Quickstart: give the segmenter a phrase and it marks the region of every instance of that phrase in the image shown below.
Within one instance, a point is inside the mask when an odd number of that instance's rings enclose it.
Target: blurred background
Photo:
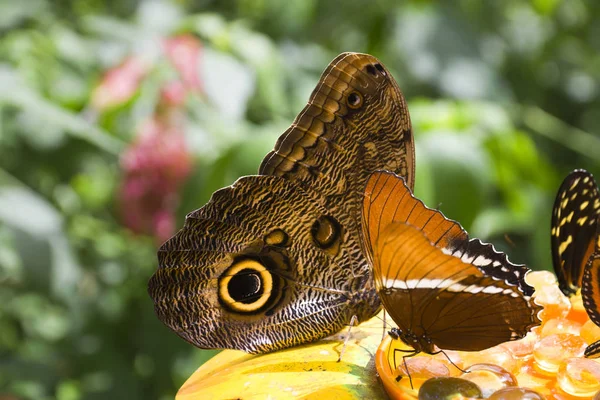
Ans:
[[[586,168],[600,177],[600,5],[590,0],[547,0],[491,2],[464,0],[451,7],[443,1],[358,1],[334,2],[259,0],[195,1],[89,0],[0,0],[0,399],[171,399],[186,378],[214,352],[194,349],[162,325],[155,316],[145,285],[156,267],[156,248],[182,225],[185,214],[203,205],[214,190],[232,183],[238,176],[256,173],[261,160],[304,105],[324,68],[341,51],[368,52],[378,57],[391,70],[408,100],[416,137],[417,161],[416,194],[431,206],[460,221],[473,235],[493,242],[514,260],[538,269],[551,269],[549,246],[551,207],[560,182],[573,168]]]

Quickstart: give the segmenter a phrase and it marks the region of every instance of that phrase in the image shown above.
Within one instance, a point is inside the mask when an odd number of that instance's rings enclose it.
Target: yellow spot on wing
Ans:
[[[569,235],[566,240],[562,242],[559,246],[559,254],[562,255],[567,248],[572,242],[572,237],[573,236]]]
[[[589,204],[589,201],[584,201],[586,202],[581,203],[580,208],[579,206],[580,210],[584,210]]]
[[[587,220],[589,218],[586,216],[583,217],[578,219],[577,222],[578,225],[583,226]]]
[[[563,218],[560,222],[559,226],[563,226],[564,225],[568,222],[571,222],[572,218],[574,214],[574,213],[572,210],[571,213],[567,216]]]

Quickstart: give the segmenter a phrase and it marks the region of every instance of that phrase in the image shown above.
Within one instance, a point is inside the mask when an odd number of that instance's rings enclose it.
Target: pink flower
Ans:
[[[163,120],[155,117],[143,125],[137,138],[121,157],[121,165],[124,175],[119,194],[119,202],[122,218],[125,225],[136,233],[153,235],[161,242],[169,238],[174,232],[175,227],[174,216],[179,200],[179,190],[190,172],[192,162],[186,146],[183,134],[179,127],[167,119]]]
[[[184,103],[186,94],[186,89],[184,85],[181,81],[175,80],[166,83],[161,89],[161,103],[168,107],[176,107],[180,106]]]
[[[91,103],[97,109],[101,111],[119,106],[130,100],[134,96],[138,89],[141,81],[147,74],[149,66],[140,59],[131,56],[120,65],[106,71],[103,77],[92,93]]]
[[[155,236],[161,243],[167,240],[174,234],[175,230],[175,220],[174,213],[165,210],[158,212],[154,215],[153,224],[152,228]]]
[[[168,58],[178,72],[185,86],[192,90],[202,91],[202,88],[199,72],[200,64],[200,56],[202,45],[200,41],[195,36],[188,34],[171,37],[164,40],[164,50]]]
[[[201,52],[201,42],[192,35],[181,35],[162,40],[165,56],[177,71],[179,78],[163,84],[153,117],[141,126],[136,138],[129,148],[122,154],[121,163],[123,178],[118,197],[119,206],[123,223],[136,233],[153,235],[160,241],[167,240],[175,231],[175,220],[174,216],[179,200],[179,190],[190,173],[192,161],[187,149],[182,130],[184,119],[182,108],[188,93],[201,91],[202,87],[199,72],[199,64]],[[94,92],[92,103],[97,109],[102,110],[122,104],[130,99],[137,91],[141,81],[149,71],[149,67],[137,59],[132,57],[125,61],[122,65],[107,72],[105,76]]]

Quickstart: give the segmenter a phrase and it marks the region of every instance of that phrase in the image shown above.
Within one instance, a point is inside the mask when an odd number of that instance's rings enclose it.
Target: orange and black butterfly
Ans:
[[[589,258],[584,270],[582,282],[582,297],[585,308],[590,319],[598,326],[600,326],[600,223],[600,219],[597,219],[597,231],[595,234],[594,247],[594,251]],[[585,356],[591,358],[596,358],[600,357],[600,340],[589,345],[585,351]]]
[[[590,318],[596,325],[600,326],[600,245],[599,240],[600,196],[597,185],[592,175],[584,170],[575,170],[566,177],[560,187],[555,201],[552,218],[552,252],[554,269],[558,279],[560,287],[564,294],[570,296],[576,293],[580,288],[584,306]],[[589,345],[585,352],[585,356],[592,358],[600,357],[600,341]]]
[[[389,172],[375,172],[367,182],[363,203],[363,233],[367,257],[373,267],[376,286],[384,307],[399,327],[390,333],[415,349],[407,357],[422,352],[433,354],[443,350],[478,351],[494,346],[503,342],[523,338],[532,327],[541,324],[537,314],[542,308],[531,299],[534,289],[524,281],[529,268],[511,263],[504,253],[499,252],[490,244],[483,243],[478,239],[471,239],[459,223],[448,219],[440,212],[427,207],[413,195],[401,177]]]
[[[584,268],[594,248],[594,242],[597,220],[600,215],[600,198],[597,185],[592,175],[584,170],[574,170],[564,180],[559,189],[553,208],[551,227],[551,247],[554,270],[558,278],[559,286],[562,292],[568,296],[575,294],[581,287]]]

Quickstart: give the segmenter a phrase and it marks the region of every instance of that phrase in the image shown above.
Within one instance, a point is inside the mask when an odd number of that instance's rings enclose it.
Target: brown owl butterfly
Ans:
[[[238,349],[253,353],[267,352],[318,339],[339,331],[355,316],[361,322],[376,314],[380,307],[371,272],[360,246],[360,217],[363,189],[370,172],[379,169],[391,170],[405,177],[412,187],[414,179],[414,147],[410,121],[405,101],[396,83],[386,68],[375,58],[367,54],[344,53],[333,60],[322,75],[306,106],[263,161],[257,176],[242,177],[231,186],[217,191],[205,206],[189,214],[182,229],[162,246],[158,252],[159,268],[149,281],[149,291],[160,319],[180,336],[198,347]]]
[[[441,350],[479,351],[507,341],[524,337],[530,329],[541,322],[537,314],[542,308],[532,301],[533,288],[524,281],[529,269],[522,265],[512,264],[504,253],[496,251],[491,244],[482,243],[479,239],[471,239],[459,223],[448,219],[440,212],[427,207],[413,195],[400,176],[387,172],[375,172],[368,181],[365,191],[363,214],[363,230],[367,255],[374,269],[375,282],[384,307],[399,327],[390,333],[415,349],[407,357],[422,352],[433,354]]]
[[[574,170],[564,180],[560,187],[554,204],[551,225],[551,247],[554,270],[558,278],[559,286],[563,293],[568,296],[575,294],[581,287],[584,268],[594,248],[594,238],[596,230],[596,222],[600,214],[600,197],[597,185],[592,175],[584,170]]]

